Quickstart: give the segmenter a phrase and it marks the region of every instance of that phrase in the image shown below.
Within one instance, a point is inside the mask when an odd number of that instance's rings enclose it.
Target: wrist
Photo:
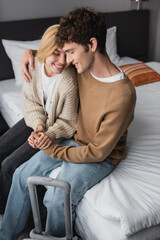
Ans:
[[[44,132],[44,126],[41,124],[39,124],[36,129],[36,131]]]

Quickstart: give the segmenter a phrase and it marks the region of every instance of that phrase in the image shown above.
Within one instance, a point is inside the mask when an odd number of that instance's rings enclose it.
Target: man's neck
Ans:
[[[92,66],[90,70],[91,73],[95,76],[101,78],[105,78],[113,76],[119,73],[119,71],[115,66],[110,60],[107,54],[103,55],[98,52],[95,53],[95,58]]]

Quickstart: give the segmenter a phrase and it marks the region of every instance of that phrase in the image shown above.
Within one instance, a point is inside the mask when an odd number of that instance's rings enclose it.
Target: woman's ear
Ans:
[[[94,37],[93,36],[90,40],[90,44],[91,42],[90,47],[92,52],[94,53],[97,49],[97,47],[98,43],[96,38]]]

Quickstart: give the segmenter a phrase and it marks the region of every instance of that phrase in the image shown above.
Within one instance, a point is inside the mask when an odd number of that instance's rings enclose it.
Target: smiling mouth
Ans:
[[[56,68],[60,69],[64,68],[64,65],[58,65],[54,64]]]

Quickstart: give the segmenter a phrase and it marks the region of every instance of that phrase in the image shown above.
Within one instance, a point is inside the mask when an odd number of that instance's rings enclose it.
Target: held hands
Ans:
[[[44,150],[51,146],[52,142],[50,139],[44,132],[34,131],[34,133],[33,131],[28,139],[28,141],[31,147],[36,148],[40,148],[38,149]]]
[[[32,54],[32,51],[31,50],[27,50],[23,53],[20,65],[21,71],[21,73],[26,82],[30,82],[31,81],[31,77],[28,70],[28,66],[31,69],[35,68],[34,67],[34,58]]]

